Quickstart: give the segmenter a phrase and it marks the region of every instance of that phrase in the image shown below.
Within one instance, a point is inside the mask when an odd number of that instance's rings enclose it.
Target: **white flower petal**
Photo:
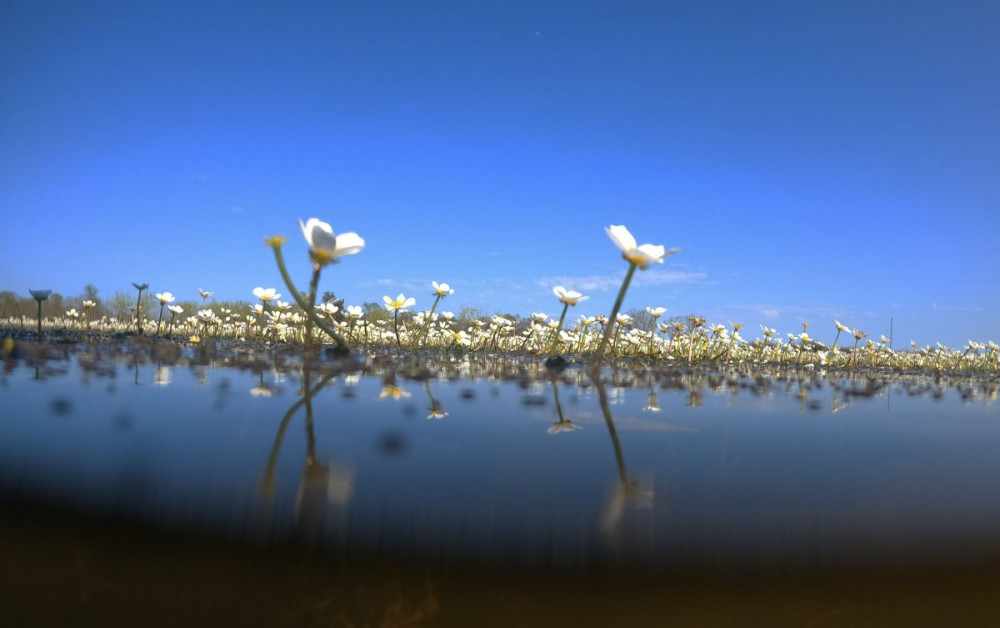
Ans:
[[[335,248],[332,253],[334,257],[338,257],[355,254],[363,249],[365,245],[364,239],[354,232],[346,232],[336,236]]]
[[[606,232],[615,244],[624,254],[636,248],[636,240],[625,226],[619,225],[612,225],[606,228]]]

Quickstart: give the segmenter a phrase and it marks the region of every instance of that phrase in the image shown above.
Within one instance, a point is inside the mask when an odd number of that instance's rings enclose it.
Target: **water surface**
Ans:
[[[0,385],[0,493],[7,502],[261,548],[290,548],[313,555],[576,576],[607,573],[740,578],[995,566],[1000,558],[1000,417],[996,405],[998,378],[919,374],[824,372],[811,369],[758,371],[747,365],[711,369],[629,363],[606,369],[596,378],[574,364],[559,373],[547,370],[538,359],[470,355],[378,356],[343,362],[323,360],[308,364],[268,348],[212,350],[144,344],[27,347],[7,357]]]

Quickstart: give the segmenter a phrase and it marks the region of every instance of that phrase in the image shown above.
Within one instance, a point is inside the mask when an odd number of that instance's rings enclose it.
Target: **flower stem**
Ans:
[[[314,311],[318,287],[318,283],[322,266],[316,262],[314,265],[312,278],[310,282],[308,308],[306,319],[304,344],[305,342],[305,353],[307,356],[311,354],[312,344],[312,330],[314,319]]]
[[[441,298],[441,294],[437,294],[426,320],[422,336],[421,337],[421,341],[417,343],[414,348],[416,350],[422,347],[426,342],[433,319],[436,307]]]
[[[163,311],[165,304],[165,302],[161,301],[157,325],[156,337],[159,337],[162,321],[162,317]]]
[[[307,312],[307,316],[314,321],[317,327],[331,336],[336,343],[339,349],[349,350],[348,346],[341,335],[316,317],[314,313],[305,302],[295,287],[289,275],[283,259],[279,242],[275,242],[270,245],[273,250],[279,271],[285,283],[296,302],[303,310]]]
[[[137,300],[136,315],[137,316],[136,321],[138,333],[141,335],[143,333],[142,326],[142,312],[141,299],[142,289],[139,289],[138,294]]]
[[[630,266],[623,281],[612,310],[604,330],[604,334],[601,342],[591,361],[591,366],[599,366],[611,335],[611,331],[617,318],[627,290],[633,275],[637,266],[635,262],[630,262]]]
[[[564,303],[564,307],[559,320],[558,326],[553,331],[549,346],[549,351],[551,354],[554,350],[559,337],[559,333],[562,329],[565,317],[570,303]]]

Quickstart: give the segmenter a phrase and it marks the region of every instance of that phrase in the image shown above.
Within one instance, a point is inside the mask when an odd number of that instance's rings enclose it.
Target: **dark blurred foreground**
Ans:
[[[182,536],[102,519],[68,515],[31,506],[7,504],[0,525],[0,626],[228,626],[602,626],[729,625],[852,626],[995,625],[1000,619],[1000,566],[984,565],[869,570],[865,573],[785,573],[738,579],[719,574],[651,576],[634,573],[546,573],[509,570],[498,572],[471,565],[394,564],[379,557],[313,557],[303,550],[250,547],[237,543]]]

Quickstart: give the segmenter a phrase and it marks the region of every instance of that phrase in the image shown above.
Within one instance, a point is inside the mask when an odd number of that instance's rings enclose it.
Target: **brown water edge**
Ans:
[[[760,625],[777,626],[994,625],[1000,618],[1000,563],[870,569],[819,574],[800,572],[739,580],[719,573],[651,576],[635,573],[604,573],[593,575],[404,563],[361,557],[318,558],[299,551],[267,549],[126,525],[106,519],[75,516],[27,505],[7,505],[0,523],[0,626],[72,625],[77,626],[405,626],[569,626]]]

